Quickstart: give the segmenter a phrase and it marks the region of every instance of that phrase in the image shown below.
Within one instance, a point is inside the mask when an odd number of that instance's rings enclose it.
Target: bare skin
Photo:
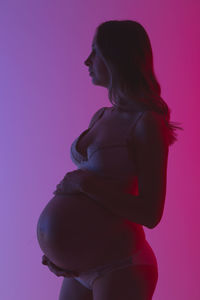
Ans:
[[[131,253],[127,249],[133,250],[139,242],[138,237],[138,229],[137,224],[128,230],[123,220],[111,215],[108,216],[107,212],[91,203],[91,199],[83,198],[76,195],[76,198],[71,195],[68,197],[55,197],[50,201],[53,205],[46,208],[44,215],[44,220],[51,216],[52,224],[54,224],[54,234],[51,229],[46,236],[40,236],[41,247],[46,256],[44,257],[49,268],[56,276],[64,276],[64,278],[60,294],[59,300],[71,299],[76,300],[103,300],[109,300],[113,299],[118,300],[124,299],[147,300],[151,300],[158,278],[157,268],[153,266],[133,266],[112,272],[97,280],[93,287],[93,292],[87,289],[73,278],[72,273],[82,268],[82,270],[111,262],[113,258],[113,251],[119,248],[119,256],[124,257]],[[70,244],[63,244],[64,239],[61,235],[72,234],[73,237],[73,232],[68,229],[70,222],[72,222],[72,228],[76,228],[75,223],[74,216],[71,212],[67,215],[67,209],[63,215],[64,208],[74,204],[74,210],[81,205],[81,214],[76,213],[76,217],[79,223],[81,220],[81,228],[83,228],[82,245],[87,244],[88,248],[84,248],[86,253],[89,249],[93,249],[89,254],[89,261],[85,256],[84,261],[73,262],[73,258],[69,252],[69,257],[65,256],[66,251]],[[93,73],[92,76],[93,84],[108,87],[109,79],[109,73],[100,55],[96,46],[94,37],[93,42],[95,51],[92,52],[85,62]],[[150,171],[145,169],[145,162],[142,166],[143,156],[142,158],[143,148],[140,149],[140,137],[145,136],[142,127],[137,130],[136,137],[139,146],[137,150],[138,156],[138,161],[141,162],[141,169],[145,173]],[[89,237],[83,233],[90,231],[92,222],[96,222],[95,227],[98,231],[99,239],[95,240],[95,243],[90,243],[91,239],[94,241],[94,235]],[[84,136],[79,146],[85,148],[94,138],[93,134]],[[106,251],[106,255],[101,252],[101,247],[111,240],[111,251]],[[83,201],[86,205],[85,214],[89,216],[88,222],[82,222],[81,217],[84,213],[84,208]],[[163,154],[164,166],[166,166],[167,158],[167,149],[163,149]],[[151,149],[151,144],[145,144],[145,147]],[[73,241],[75,249],[77,248],[76,241]],[[139,103],[135,103],[136,111]],[[164,181],[166,176],[160,176]],[[162,186],[159,181],[156,186]],[[122,234],[120,237],[119,233],[122,228]],[[149,193],[149,201],[151,201],[151,196]],[[152,165],[152,173],[155,168]],[[87,208],[89,208],[90,214],[88,214]],[[69,223],[63,223],[67,219]],[[126,238],[124,240],[124,234],[126,234]],[[150,159],[148,164],[150,168]],[[147,193],[150,191],[146,188]],[[160,153],[160,145],[158,145]],[[164,187],[162,192],[164,195]],[[161,215],[161,207],[159,212]],[[71,241],[70,237],[67,241]],[[96,248],[92,248],[95,244]],[[60,232],[60,237],[57,232]]]
[[[67,196],[56,196],[51,199],[40,216],[38,224],[38,240],[41,248],[50,261],[60,268],[73,271],[86,271],[91,268],[97,267],[98,265],[105,264],[130,255],[137,249],[138,245],[143,239],[143,231],[140,225],[133,223],[112,214],[99,205],[91,199],[84,195],[75,194]]]
[[[82,194],[71,194],[64,196],[54,196],[43,210],[39,219],[38,226],[38,237],[41,248],[46,255],[53,263],[61,268],[77,271],[82,271],[126,257],[135,252],[144,239],[144,233],[141,225],[129,221],[118,216],[112,214],[99,205],[93,200]],[[104,123],[111,118],[112,128],[110,125],[110,130],[108,138],[112,138],[113,134],[121,120],[129,116],[125,114],[120,112],[109,113],[95,126],[84,136],[79,141],[79,152],[82,149],[87,149],[89,145],[93,143],[96,137],[100,135],[100,132],[106,132],[106,125],[104,128]],[[112,188],[116,190],[115,182]],[[65,186],[69,183],[65,182]],[[133,113],[131,117],[133,120]],[[131,120],[129,117],[129,124]]]

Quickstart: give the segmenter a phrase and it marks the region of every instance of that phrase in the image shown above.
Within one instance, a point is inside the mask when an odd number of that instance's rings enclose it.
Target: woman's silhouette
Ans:
[[[88,68],[93,84],[106,87],[112,107],[102,107],[92,116],[89,126],[71,145],[71,158],[78,167],[75,171],[67,173],[54,192],[55,197],[50,201],[41,214],[38,222],[37,233],[40,246],[44,253],[42,263],[48,265],[49,269],[58,276],[65,276],[60,293],[59,300],[133,300],[151,300],[155,290],[158,278],[158,267],[156,257],[145,237],[143,226],[154,228],[160,221],[163,214],[166,191],[166,182],[168,153],[169,147],[177,140],[175,129],[183,129],[170,121],[170,110],[165,102],[161,97],[161,89],[154,72],[152,51],[150,41],[144,27],[137,22],[129,20],[112,20],[100,24],[96,30],[92,43],[92,51],[84,63]]]

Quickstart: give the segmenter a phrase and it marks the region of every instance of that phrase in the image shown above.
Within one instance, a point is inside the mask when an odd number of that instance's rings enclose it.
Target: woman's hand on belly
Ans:
[[[58,267],[50,261],[46,255],[43,255],[42,258],[42,264],[47,265],[50,271],[53,272],[56,276],[60,277],[61,276],[70,278],[68,277],[74,277],[74,276],[78,277],[78,273],[77,272],[65,270]]]
[[[80,169],[78,169],[71,172],[68,172],[64,177],[62,181],[56,186],[56,190],[52,193],[56,195],[69,194],[73,194],[80,193],[81,191],[81,184],[83,176],[84,171]]]

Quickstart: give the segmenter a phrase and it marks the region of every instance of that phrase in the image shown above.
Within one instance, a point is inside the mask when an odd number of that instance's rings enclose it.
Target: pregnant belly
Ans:
[[[51,199],[42,212],[39,218],[37,226],[37,236],[40,247],[47,257],[59,267],[72,270],[86,270],[92,268],[101,264],[105,264],[127,256],[136,251],[139,246],[140,242],[144,240],[144,232],[142,226],[121,218],[113,214],[85,195],[80,193],[80,194],[67,195],[63,196],[57,195]]]

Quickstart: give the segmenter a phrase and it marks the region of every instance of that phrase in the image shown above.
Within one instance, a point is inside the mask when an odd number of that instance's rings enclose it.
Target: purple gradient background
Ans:
[[[0,291],[0,298],[6,300],[27,300],[44,299],[57,300],[63,277],[57,277],[41,264],[42,253],[37,242],[36,233],[37,221],[42,210],[51,198],[57,183],[63,178],[64,174],[76,168],[70,159],[70,144],[86,128],[93,113],[102,106],[111,106],[108,98],[107,89],[93,85],[84,61],[90,52],[94,32],[99,23],[112,19],[130,19],[138,21],[147,29],[152,45],[155,71],[162,88],[162,96],[172,110],[171,119],[182,123],[185,131],[179,131],[178,142],[170,148],[168,170],[166,203],[163,217],[159,225],[152,230],[144,227],[147,238],[155,252],[159,267],[159,278],[153,300],[199,300],[200,261],[199,257],[200,247],[199,237],[200,219],[199,215],[200,205],[199,180],[200,176],[199,159],[200,147],[199,136],[200,128],[199,124],[200,96],[199,84],[200,52],[200,1],[163,1],[157,0],[117,1],[71,0],[67,1],[39,0],[30,1],[0,0],[0,90],[1,174],[1,207],[0,212],[1,232],[0,262],[1,266]]]

